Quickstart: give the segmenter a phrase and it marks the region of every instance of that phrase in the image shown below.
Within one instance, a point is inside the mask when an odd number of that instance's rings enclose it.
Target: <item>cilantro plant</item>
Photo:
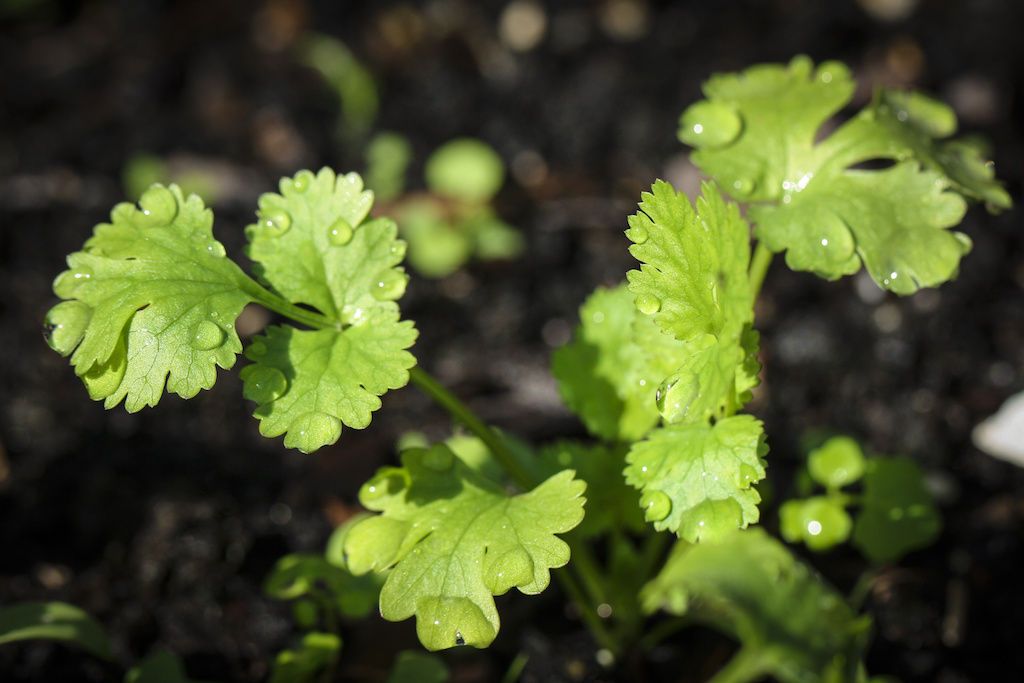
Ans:
[[[865,267],[880,287],[902,295],[953,278],[971,241],[953,230],[971,200],[984,200],[993,211],[1011,204],[976,142],[953,139],[956,119],[947,107],[920,94],[878,89],[869,105],[822,138],[823,125],[850,101],[854,85],[845,66],[798,57],[787,65],[758,65],[738,74],[716,75],[704,86],[707,97],[682,113],[679,137],[697,148],[692,158],[710,178],[694,202],[660,180],[644,195],[626,233],[639,264],[619,287],[597,290],[582,306],[575,340],[555,353],[552,364],[561,394],[594,438],[588,442],[563,441],[534,447],[487,426],[423,369],[409,350],[418,334],[396,304],[406,287],[405,249],[392,219],[369,217],[373,197],[356,174],[301,171],[261,198],[256,222],[246,228],[253,277],[229,259],[213,236],[211,211],[175,187],[152,186],[134,206],[120,203],[54,282],[60,302],[47,315],[52,347],[67,356],[93,398],[134,411],[157,403],[165,390],[187,398],[214,384],[217,368],[231,368],[244,347],[233,325],[243,306],[255,302],[291,320],[251,339],[241,377],[263,434],[307,453],[339,440],[345,428],[367,428],[383,394],[412,382],[446,409],[469,433],[403,450],[400,464],[382,468],[360,489],[359,500],[368,511],[333,536],[326,556],[285,557],[267,582],[269,594],[295,601],[295,616],[312,639],[284,659],[307,672],[329,667],[338,647],[330,637],[340,617],[366,610],[364,574],[380,574],[379,611],[386,620],[415,619],[419,639],[428,650],[493,643],[501,625],[494,598],[515,588],[531,596],[548,588],[553,573],[597,641],[606,665],[632,646],[649,647],[679,623],[664,619],[643,637],[645,619],[659,610],[721,628],[742,643],[739,652],[714,680],[867,680],[860,662],[871,624],[783,545],[750,526],[760,520],[758,483],[765,478],[768,448],[762,422],[743,412],[760,373],[754,305],[774,252],[785,251],[787,265],[833,280]],[[840,441],[811,457],[812,474],[828,493],[782,511],[784,536],[801,539],[822,510],[842,521],[847,497],[840,489],[863,476],[862,511],[853,538],[873,560],[893,560],[912,546],[880,542],[878,511],[922,505],[905,460],[865,460]],[[428,178],[469,202],[488,200],[498,182],[479,168],[478,159],[461,170],[459,163],[428,165]],[[839,520],[830,541],[850,533]],[[746,202],[748,219],[727,196]]]

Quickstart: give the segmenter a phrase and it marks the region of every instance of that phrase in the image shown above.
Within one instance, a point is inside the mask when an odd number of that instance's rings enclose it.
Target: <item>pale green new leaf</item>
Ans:
[[[663,609],[713,626],[739,639],[743,646],[739,654],[762,675],[769,675],[785,683],[804,683],[808,681],[864,681],[861,660],[870,635],[870,617],[856,615],[834,589],[824,583],[820,577],[759,528],[728,533],[720,542],[695,545],[678,542],[661,572],[641,592],[641,601],[647,613]]]
[[[751,486],[765,477],[764,457],[767,453],[762,424],[750,415],[735,415],[711,424],[704,423],[668,426],[653,431],[646,440],[634,444],[626,458],[628,464],[624,471],[626,482],[642,491],[640,503],[646,518],[659,530],[670,529],[689,542],[712,539],[738,527],[744,527],[759,520],[760,494]]]
[[[630,217],[626,235],[634,242],[629,252],[642,263],[641,269],[628,272],[629,289],[636,297],[636,306],[641,312],[652,315],[661,328],[678,339],[687,340],[703,334],[719,337],[728,329],[737,335],[743,324],[753,321],[753,295],[747,274],[750,257],[749,229],[735,205],[724,201],[715,186],[705,182],[695,208],[684,194],[678,193],[666,182],[656,180],[651,192],[643,194],[638,213]]]
[[[111,213],[111,223],[98,224],[83,249],[67,258],[69,269],[56,278],[53,291],[64,300],[47,314],[51,346],[70,359],[94,399],[104,399],[107,409],[123,401],[128,412],[157,404],[164,390],[189,398],[215,384],[217,367],[231,368],[242,347],[233,323],[251,297],[242,290],[249,279],[225,254],[224,247],[212,237],[212,214],[194,194],[186,199],[177,186],[153,186],[142,195],[139,209],[128,203],[118,204]]]
[[[658,423],[659,415],[655,401],[658,384],[689,358],[687,346],[659,329],[651,317],[637,311],[633,304],[633,296],[623,284],[614,289],[597,289],[580,308],[580,323],[573,342],[555,351],[552,357],[552,372],[558,382],[559,391],[566,404],[579,416],[592,434],[610,441],[631,441],[641,438]]]
[[[961,256],[971,248],[968,238],[948,229],[961,221],[966,207],[963,196],[987,201],[991,209],[1006,208],[1011,203],[976,144],[960,140],[938,141],[956,131],[956,119],[947,107],[916,93],[881,91],[873,104],[820,143],[814,142],[824,122],[850,100],[854,85],[845,66],[831,61],[816,68],[807,57],[796,57],[789,65],[767,64],[712,78],[703,88],[708,98],[688,108],[681,118],[680,139],[699,148],[692,157],[697,164],[739,200],[773,202],[750,207],[758,237],[773,251],[787,250],[787,265],[832,279],[856,272],[863,263],[880,287],[905,295],[923,286],[935,286],[955,276]],[[878,170],[850,168],[865,161],[893,160],[894,167]]]
[[[255,362],[241,370],[244,397],[259,403],[253,414],[260,420],[260,433],[270,437],[285,435],[284,446],[310,452],[337,441],[344,425],[359,430],[369,425],[372,413],[381,406],[380,396],[390,389],[402,387],[409,382],[409,370],[415,363],[415,357],[405,350],[415,342],[417,332],[410,321],[399,321],[397,311],[379,308],[370,310],[361,323],[339,330],[332,329],[301,331],[289,326],[269,327],[265,336],[257,336],[246,350],[246,357]]]
[[[385,619],[397,621],[416,616],[418,638],[429,651],[463,644],[484,647],[494,640],[500,624],[493,598],[515,587],[525,594],[536,594],[548,587],[550,569],[563,566],[569,559],[569,546],[554,535],[572,530],[583,519],[583,483],[574,479],[572,470],[561,471],[527,493],[513,496],[464,465],[444,444],[427,449],[412,449],[402,454],[403,468],[384,468],[360,490],[360,500],[367,508],[383,513],[355,524],[345,537],[345,551],[350,569],[356,573],[393,567],[381,592],[380,611]]]
[[[355,172],[339,177],[328,167],[314,175],[309,171],[301,171],[293,178],[282,178],[279,193],[265,193],[259,200],[258,222],[245,228],[250,241],[247,253],[255,262],[254,270],[262,282],[291,302],[311,305],[333,320],[347,324],[358,324],[375,308],[398,310],[394,301],[403,295],[408,277],[398,265],[405,255],[405,244],[396,238],[397,229],[393,221],[384,218],[365,221],[373,202],[373,192],[364,191],[361,178]]]

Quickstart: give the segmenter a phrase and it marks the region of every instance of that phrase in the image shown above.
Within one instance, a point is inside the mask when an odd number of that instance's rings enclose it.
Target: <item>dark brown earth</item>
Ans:
[[[360,141],[338,142],[336,98],[316,74],[297,63],[293,48],[304,30],[341,38],[379,79],[383,102],[377,128],[407,135],[416,149],[416,177],[427,153],[452,136],[474,135],[493,145],[515,170],[497,202],[503,216],[527,236],[527,253],[514,263],[472,266],[438,283],[414,278],[401,305],[422,331],[415,352],[423,364],[490,422],[533,442],[583,431],[559,401],[546,369],[551,348],[567,339],[579,305],[593,286],[615,284],[632,265],[622,232],[642,190],[660,176],[691,192],[698,178],[674,136],[676,119],[710,73],[803,54],[847,61],[869,94],[869,82],[919,87],[954,104],[964,130],[990,138],[999,174],[1019,203],[1024,166],[1024,4],[1010,0],[687,2],[542,2],[548,30],[536,47],[520,53],[498,27],[505,3],[447,0],[428,3],[206,0],[202,2],[0,1],[0,280],[6,288],[0,310],[0,602],[65,599],[90,611],[113,635],[116,665],[47,643],[0,646],[0,681],[119,681],[125,668],[159,645],[179,653],[192,677],[232,681],[261,680],[273,655],[295,636],[286,606],[261,596],[261,580],[281,554],[321,549],[332,525],[352,513],[359,484],[392,456],[395,437],[411,428],[442,438],[449,420],[413,388],[389,393],[372,426],[308,457],[259,436],[235,370],[222,373],[215,388],[188,402],[167,395],[158,407],[132,415],[91,402],[65,360],[48,349],[40,332],[55,274],[124,193],[119,176],[127,158],[143,151],[216,170],[224,197],[215,207],[217,236],[237,255],[258,195],[301,167],[362,168]],[[910,681],[1009,681],[1023,669],[1024,472],[972,447],[970,429],[1024,385],[1024,243],[1019,210],[992,217],[976,206],[962,225],[975,244],[956,282],[906,298],[881,296],[856,277],[830,284],[773,264],[758,311],[765,373],[753,410],[767,422],[775,497],[788,494],[802,434],[818,427],[849,433],[879,453],[911,455],[925,467],[942,503],[946,529],[936,545],[883,570],[866,604],[877,624],[868,669]],[[729,654],[724,639],[693,628],[648,655],[628,658],[618,670],[602,671],[594,662],[594,645],[555,587],[539,598],[502,599],[503,630],[491,651],[444,655],[458,681],[497,680],[519,652],[531,655],[522,680],[706,680]],[[370,621],[346,625],[341,675],[346,680],[381,680],[395,651],[415,645],[412,625]],[[850,550],[810,558],[840,588],[849,589],[866,564]],[[909,17],[886,21],[863,8],[910,6]]]

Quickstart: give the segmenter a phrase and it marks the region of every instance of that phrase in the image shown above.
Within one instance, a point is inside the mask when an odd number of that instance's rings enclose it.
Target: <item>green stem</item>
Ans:
[[[601,647],[609,650],[617,657],[619,653],[618,642],[605,627],[605,625],[571,573],[560,571],[554,573],[565,591],[576,605],[579,610],[581,618]]]
[[[324,315],[296,306],[266,289],[250,278],[245,278],[239,282],[241,289],[256,302],[268,309],[315,329],[323,329],[336,328],[340,325]]]
[[[850,593],[847,602],[855,612],[859,612],[863,606],[879,573],[879,567],[875,566],[868,569],[859,576],[857,581]]]
[[[709,683],[746,683],[757,679],[769,671],[767,663],[760,653],[747,647],[742,648],[730,659],[728,663],[711,678]]]
[[[531,490],[537,483],[515,456],[504,440],[485,424],[457,398],[428,373],[418,366],[410,369],[410,380],[450,413],[455,419],[463,424],[487,446],[495,458],[521,489]]]
[[[570,533],[563,538],[570,544],[573,566],[589,596],[594,604],[608,603],[604,585],[605,581],[597,562],[581,538],[574,533]]]
[[[753,292],[753,296],[756,301],[758,296],[773,256],[772,252],[765,247],[763,243],[759,241],[755,249],[750,265],[748,273],[748,278]]]

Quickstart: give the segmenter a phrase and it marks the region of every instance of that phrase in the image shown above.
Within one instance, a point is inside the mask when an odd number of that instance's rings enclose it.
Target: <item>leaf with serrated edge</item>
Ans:
[[[396,239],[397,229],[393,221],[383,218],[364,222],[374,201],[372,192],[364,191],[361,178],[355,173],[338,176],[328,167],[314,175],[309,171],[301,171],[292,178],[282,178],[279,193],[266,193],[259,198],[258,222],[245,228],[250,241],[246,254],[255,262],[254,270],[262,281],[291,302],[309,304],[333,320],[356,325],[374,308],[398,309],[394,301],[404,293],[407,276],[398,265],[405,256],[405,243]]]
[[[765,477],[763,456],[767,453],[762,424],[750,415],[737,415],[720,420],[714,424],[671,425],[653,431],[646,440],[634,444],[626,458],[628,464],[624,471],[627,483],[641,490],[641,506],[647,519],[659,530],[669,529],[691,542],[714,537],[737,527],[744,527],[758,520],[760,496],[751,485]]]
[[[398,321],[397,311],[379,309],[371,311],[364,324],[350,326],[341,331],[331,329],[302,331],[289,326],[269,327],[265,336],[257,336],[246,350],[246,357],[255,362],[241,370],[244,397],[259,403],[253,414],[260,420],[260,433],[269,437],[285,435],[284,446],[310,452],[338,440],[343,424],[359,430],[369,425],[372,413],[381,406],[380,396],[390,389],[402,387],[409,382],[409,370],[415,363],[414,355],[404,350],[415,342],[417,332],[410,321]]]
[[[385,620],[400,621],[416,615],[418,638],[429,651],[463,644],[486,648],[498,633],[499,619],[493,598],[515,587],[525,594],[538,594],[548,586],[550,569],[563,566],[569,559],[569,546],[554,535],[572,530],[583,519],[583,482],[574,479],[572,470],[559,472],[528,493],[512,496],[468,468],[442,443],[427,449],[413,449],[402,453],[403,468],[385,468],[361,488],[360,499],[366,508],[384,513],[354,525],[346,537],[345,548],[351,570],[356,573],[393,567],[381,594],[380,611]]]
[[[651,192],[643,194],[638,213],[630,217],[626,234],[634,243],[629,252],[642,263],[641,269],[628,272],[629,289],[636,297],[636,306],[642,312],[652,314],[661,328],[678,339],[686,340],[701,334],[720,335],[728,324],[742,324],[752,320],[753,295],[747,274],[750,257],[749,228],[741,217],[735,204],[726,203],[714,185],[705,182],[694,209],[684,194],[678,193],[666,182],[656,180]]]
[[[614,289],[597,289],[580,308],[580,323],[573,342],[555,351],[552,357],[552,372],[558,382],[559,391],[566,404],[579,415],[591,433],[606,440],[632,441],[643,437],[660,420],[654,399],[659,382],[687,359],[687,346],[660,330],[650,317],[637,311],[633,304],[633,296],[623,284]]]
[[[837,592],[759,527],[727,534],[720,542],[695,545],[678,542],[660,573],[641,590],[640,600],[647,613],[662,609],[717,628],[740,639],[744,654],[764,667],[760,672],[786,683],[802,683],[806,681],[857,681],[861,658],[870,637],[870,617],[856,615]]]
[[[949,107],[918,94],[881,89],[872,105],[817,144],[814,137],[827,118],[849,101],[854,85],[845,66],[830,61],[815,68],[807,57],[797,57],[788,65],[767,64],[712,78],[705,86],[706,99],[684,111],[680,138],[698,148],[692,159],[735,197],[750,201],[773,201],[777,204],[751,206],[757,236],[772,251],[786,250],[787,264],[794,269],[811,271],[828,280],[857,272],[863,264],[880,287],[903,295],[944,282],[956,276],[960,259],[970,248],[970,240],[949,228],[960,222],[967,207],[962,196],[985,200],[992,210],[1009,207],[1010,199],[975,144],[962,140],[938,141],[956,131],[956,119]],[[851,167],[872,160],[893,160],[895,167],[867,171]]]
[[[248,279],[236,264],[225,257],[224,247],[212,237],[212,214],[195,194],[185,198],[178,186],[152,186],[140,200],[141,210],[128,202],[116,205],[111,214],[111,223],[98,224],[83,249],[67,258],[69,269],[55,278],[54,292],[65,301],[51,309],[46,322],[54,329],[50,344],[63,355],[71,354],[71,363],[94,399],[104,399],[107,409],[123,401],[129,413],[157,404],[164,390],[188,398],[216,383],[216,367],[231,368],[242,347],[233,323],[250,298],[241,288]]]

